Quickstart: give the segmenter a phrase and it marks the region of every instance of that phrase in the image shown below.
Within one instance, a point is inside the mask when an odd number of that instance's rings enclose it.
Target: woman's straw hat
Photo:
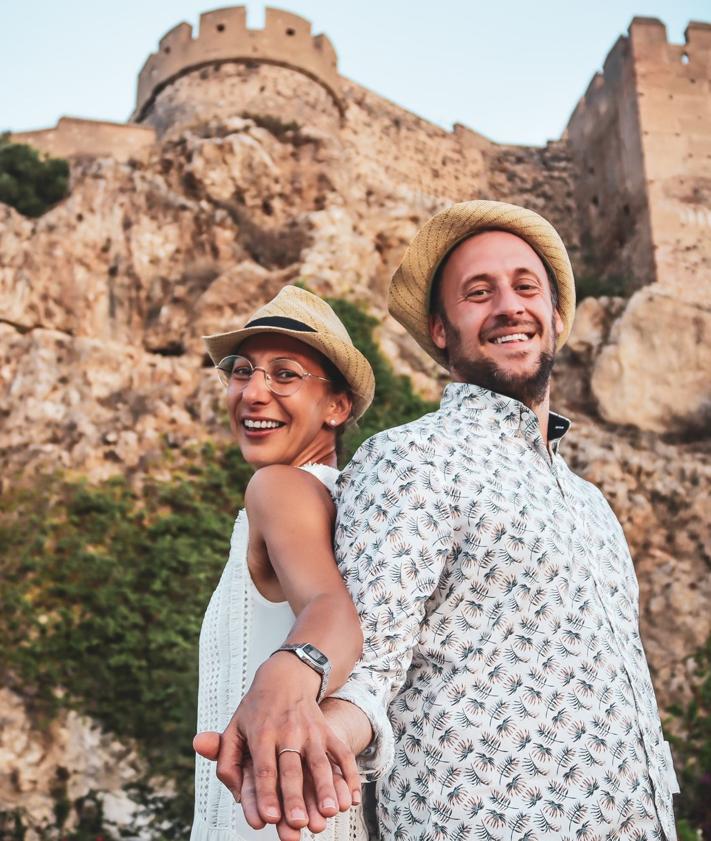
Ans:
[[[345,327],[330,306],[316,295],[298,287],[287,285],[269,302],[255,312],[243,327],[235,331],[203,337],[212,361],[216,365],[224,358],[236,352],[240,344],[250,336],[262,333],[278,333],[291,336],[319,351],[336,366],[347,382],[353,394],[353,415],[356,420],[362,416],[372,402],[375,385],[373,371],[367,359],[354,345]]]
[[[575,288],[572,267],[565,247],[558,233],[548,221],[533,211],[519,206],[493,201],[474,200],[455,204],[432,217],[420,230],[410,244],[392,279],[389,292],[389,309],[394,318],[401,323],[422,348],[443,367],[448,367],[445,355],[432,341],[428,330],[431,287],[437,270],[454,247],[473,234],[489,230],[500,230],[512,233],[524,240],[534,249],[555,276],[558,288],[558,310],[563,322],[563,328],[557,339],[557,348],[563,347],[570,333],[575,313]]]

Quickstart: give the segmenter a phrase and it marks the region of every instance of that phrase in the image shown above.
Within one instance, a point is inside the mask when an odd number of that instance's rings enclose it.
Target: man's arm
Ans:
[[[392,763],[393,737],[387,714],[388,705],[405,680],[426,614],[426,604],[435,590],[452,547],[452,521],[446,492],[433,459],[433,447],[425,441],[412,440],[410,431],[400,429],[380,433],[362,446],[342,475],[335,531],[336,556],[340,569],[360,616],[365,639],[362,656],[348,681],[331,698],[346,700],[361,709],[370,722],[374,735],[371,756],[360,758],[360,769],[377,777]]]

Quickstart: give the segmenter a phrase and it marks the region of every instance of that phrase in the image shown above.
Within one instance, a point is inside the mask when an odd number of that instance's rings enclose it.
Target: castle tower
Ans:
[[[696,283],[711,274],[711,24],[692,22],[687,26],[684,45],[668,44],[665,26],[658,19],[637,17],[631,23],[628,36],[620,38],[606,59],[602,73],[596,74],[569,121],[566,134],[578,169],[575,187],[583,244],[592,272],[598,276],[617,275],[630,289],[659,281],[682,298],[697,295]]]
[[[132,120],[154,126],[161,136],[171,129],[248,115],[281,121],[284,125],[294,120],[301,124],[334,126],[338,124],[344,109],[341,93],[336,54],[329,39],[323,35],[312,36],[310,23],[299,16],[272,8],[267,8],[264,29],[252,31],[246,27],[246,7],[232,7],[201,14],[197,38],[188,23],[180,23],[161,39],[158,52],[151,54],[139,74],[136,105]]]

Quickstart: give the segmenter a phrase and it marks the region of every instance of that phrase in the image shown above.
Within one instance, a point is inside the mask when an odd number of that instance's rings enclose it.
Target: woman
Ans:
[[[208,351],[226,387],[230,425],[246,461],[258,469],[245,490],[245,509],[236,519],[228,562],[206,612],[201,633],[198,731],[214,731],[196,737],[196,806],[191,841],[233,841],[256,838],[266,841],[278,837],[274,826],[281,814],[266,814],[248,823],[223,782],[226,776],[218,761],[217,774],[205,756],[218,757],[220,736],[241,699],[237,717],[247,712],[250,726],[237,750],[243,753],[249,741],[289,737],[289,744],[273,744],[274,770],[282,774],[301,775],[301,763],[322,762],[324,743],[335,764],[333,783],[309,799],[308,814],[283,805],[292,826],[326,827],[325,815],[332,815],[322,838],[343,841],[366,837],[359,809],[349,809],[359,802],[359,779],[352,754],[319,719],[318,701],[345,681],[361,653],[362,639],[357,613],[336,567],[331,541],[335,510],[331,495],[336,476],[336,435],[350,417],[360,418],[372,400],[374,385],[372,370],[331,308],[315,294],[287,285],[238,331],[206,337]],[[280,711],[299,709],[293,728],[287,731],[278,721]]]

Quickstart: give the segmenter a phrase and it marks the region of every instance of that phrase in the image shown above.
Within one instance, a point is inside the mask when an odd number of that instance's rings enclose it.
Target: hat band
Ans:
[[[254,327],[271,327],[287,329],[302,332],[318,332],[316,329],[300,321],[287,317],[273,316],[255,319],[246,324],[243,329]]]

